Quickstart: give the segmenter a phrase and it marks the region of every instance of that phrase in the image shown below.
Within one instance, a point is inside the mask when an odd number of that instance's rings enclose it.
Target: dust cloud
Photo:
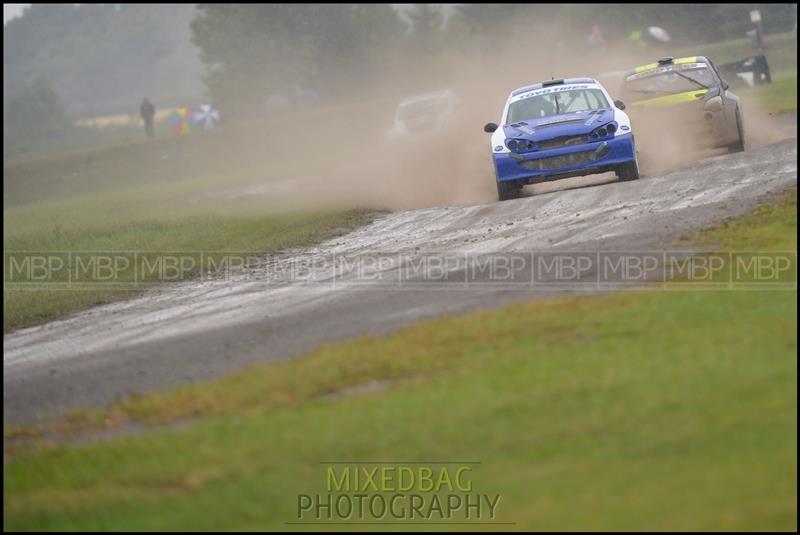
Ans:
[[[600,79],[615,99],[620,98],[619,89],[623,72],[635,66],[669,54],[670,50],[591,49],[584,44],[585,36],[572,35],[556,29],[527,28],[512,32],[490,46],[437,65],[435,69],[419,69],[412,58],[404,65],[393,65],[375,76],[372,83],[363,87],[358,99],[298,115],[289,114],[275,118],[274,128],[244,131],[248,140],[240,139],[231,131],[225,144],[249,145],[249,165],[283,171],[287,178],[257,191],[298,208],[355,205],[392,210],[490,202],[496,199],[495,183],[491,160],[490,135],[482,131],[485,122],[499,122],[502,108],[511,89],[548,79],[588,76]],[[667,172],[690,164],[696,160],[721,151],[705,149],[703,136],[687,129],[678,136],[668,135],[672,125],[698,119],[675,116],[673,109],[668,121],[656,115],[633,119],[644,176]],[[398,103],[406,97],[450,88],[462,100],[457,118],[447,127],[391,142],[387,136]],[[763,145],[780,139],[768,116],[750,103],[743,104],[749,146]]]

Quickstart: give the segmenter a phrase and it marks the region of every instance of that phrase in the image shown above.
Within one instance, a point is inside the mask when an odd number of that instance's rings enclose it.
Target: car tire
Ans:
[[[629,181],[638,180],[640,176],[638,160],[635,144],[633,146],[634,160],[621,165],[617,167],[616,172],[617,177],[622,181]]]
[[[500,201],[510,200],[518,197],[521,189],[515,182],[511,181],[497,181],[497,185],[498,197]]]
[[[743,152],[745,149],[745,142],[743,128],[738,107],[737,106],[736,113],[736,122],[738,137],[738,141],[728,146],[728,152],[731,153]]]

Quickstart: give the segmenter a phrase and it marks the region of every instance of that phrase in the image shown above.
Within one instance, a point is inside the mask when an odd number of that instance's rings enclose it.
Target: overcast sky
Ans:
[[[31,4],[7,4],[3,3],[4,11],[4,25],[10,20],[22,14],[23,8]]]

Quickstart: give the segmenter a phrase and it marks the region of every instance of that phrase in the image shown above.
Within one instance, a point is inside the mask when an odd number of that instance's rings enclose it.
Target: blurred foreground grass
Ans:
[[[496,521],[515,522],[515,528],[632,530],[649,529],[796,529],[797,449],[796,291],[656,291],[555,298],[417,324],[387,337],[369,337],[324,348],[289,362],[253,368],[214,382],[128,400],[101,411],[77,413],[34,429],[7,429],[4,483],[4,529],[286,529],[297,517],[297,495],[324,492],[324,460],[478,460],[473,479],[475,491],[502,494]],[[721,250],[796,250],[796,191],[780,201],[690,238],[698,244],[713,244]],[[47,439],[100,428],[127,430],[137,434],[88,444],[48,443]]]

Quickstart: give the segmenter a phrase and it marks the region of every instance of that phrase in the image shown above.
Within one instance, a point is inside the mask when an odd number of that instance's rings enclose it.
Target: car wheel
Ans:
[[[738,141],[728,146],[728,152],[731,153],[743,152],[745,149],[745,142],[743,128],[738,107],[737,106],[736,113],[736,122],[738,138]]]
[[[521,189],[515,182],[509,181],[498,181],[497,184],[498,197],[500,201],[510,200],[518,197]]]
[[[621,181],[627,181],[638,180],[640,177],[637,151],[634,144],[633,148],[634,160],[630,162],[618,166],[616,170],[616,174]]]

